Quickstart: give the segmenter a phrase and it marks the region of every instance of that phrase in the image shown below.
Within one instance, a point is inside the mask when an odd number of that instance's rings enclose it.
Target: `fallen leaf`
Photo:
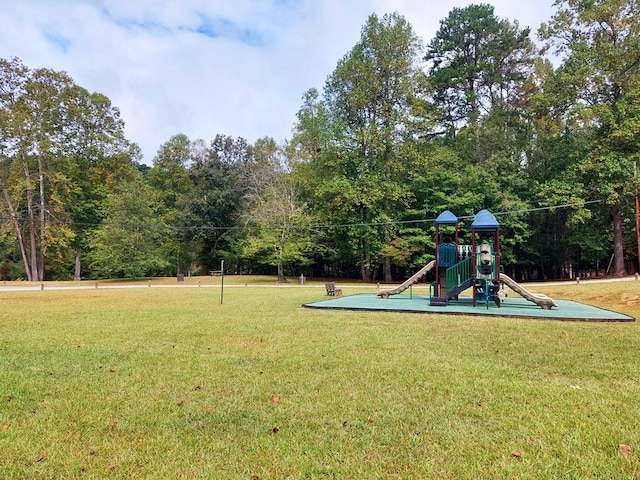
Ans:
[[[115,427],[115,422],[111,421],[113,422],[109,422],[108,426],[109,430],[113,430]]]
[[[46,460],[46,456],[42,454],[38,457],[37,462],[42,462]]]
[[[184,399],[181,399],[177,401],[176,404],[177,406],[181,406],[183,405],[185,401]]]
[[[628,458],[632,449],[630,445],[622,444],[621,445],[620,443],[619,448],[622,454],[625,458]]]
[[[271,433],[275,434],[279,432],[279,428],[275,427],[271,429]]]
[[[521,453],[517,451],[512,451],[511,454],[512,457],[519,459],[521,458]]]
[[[194,390],[197,391],[201,390],[201,386],[200,385],[196,385],[198,386],[194,387]]]
[[[10,425],[8,424],[4,424],[3,426],[3,430],[8,430],[10,427]]]
[[[370,417],[368,417],[367,422],[369,424],[373,423],[373,419]]]
[[[274,395],[273,397],[272,395],[271,402],[273,404],[278,404],[280,401],[280,397],[276,395]]]
[[[6,399],[9,403],[12,399],[12,395],[10,394],[9,394],[7,396],[6,394]]]

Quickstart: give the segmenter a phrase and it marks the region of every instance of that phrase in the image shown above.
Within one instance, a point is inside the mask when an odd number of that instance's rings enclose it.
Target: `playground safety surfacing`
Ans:
[[[501,316],[506,317],[575,321],[628,322],[634,322],[635,318],[624,314],[573,301],[554,299],[558,306],[549,310],[545,310],[534,304],[520,297],[509,297],[503,300],[500,308],[494,303],[473,305],[472,297],[462,297],[457,301],[452,301],[446,306],[431,306],[427,295],[410,295],[402,294],[383,299],[374,294],[362,293],[364,294],[347,295],[302,305],[307,308],[375,311],[453,315]]]

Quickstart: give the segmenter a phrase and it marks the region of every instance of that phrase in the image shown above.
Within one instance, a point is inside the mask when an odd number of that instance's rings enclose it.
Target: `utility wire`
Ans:
[[[114,228],[137,229],[144,229],[161,228],[178,231],[194,231],[203,230],[216,231],[236,231],[257,229],[265,227],[239,226],[209,226],[179,227],[164,225],[152,224],[127,224],[97,223],[77,222],[54,220],[47,220],[46,223],[52,225],[72,225],[87,227],[109,226]],[[399,221],[377,222],[362,222],[338,224],[292,225],[285,227],[290,229],[311,230],[362,227],[419,224],[435,222],[436,218],[430,218],[426,219],[422,219]],[[538,211],[544,211],[579,207],[604,202],[604,200],[594,200],[589,201],[558,205],[506,211],[494,213],[495,216],[514,215],[518,215]],[[0,220],[8,222],[14,221],[14,217],[0,216]],[[458,216],[457,219],[472,219],[475,215]],[[26,221],[26,217],[21,217],[17,219],[20,223]],[[283,227],[273,227],[272,230],[282,230]]]

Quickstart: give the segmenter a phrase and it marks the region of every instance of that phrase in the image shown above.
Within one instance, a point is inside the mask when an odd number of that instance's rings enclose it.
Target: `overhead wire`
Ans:
[[[219,231],[237,231],[257,229],[264,229],[264,226],[236,225],[232,226],[195,226],[191,227],[185,226],[178,227],[169,225],[147,224],[130,224],[75,222],[68,220],[47,220],[46,224],[55,225],[72,225],[83,227],[97,227],[102,225],[116,228],[133,229],[143,229],[162,228],[177,231],[196,231],[200,230]],[[436,218],[424,218],[426,219],[402,220],[396,220],[381,222],[361,222],[334,224],[296,225],[290,225],[286,227],[290,229],[311,230],[364,227],[419,224],[435,222]],[[545,211],[579,207],[604,202],[604,199],[540,207],[503,211],[494,213],[494,216],[517,215],[540,211]],[[0,220],[8,222],[16,221],[21,222],[26,221],[25,217],[16,218],[7,216],[0,216]],[[457,217],[459,219],[472,219],[475,215],[466,215]],[[273,226],[272,230],[282,230],[282,226]]]

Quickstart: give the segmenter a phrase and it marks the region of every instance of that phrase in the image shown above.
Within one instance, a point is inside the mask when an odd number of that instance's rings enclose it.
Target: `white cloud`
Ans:
[[[121,111],[128,138],[141,146],[146,162],[150,164],[160,145],[177,133],[183,133],[193,140],[201,138],[208,142],[218,133],[243,137],[252,142],[266,134],[281,142],[290,137],[303,92],[312,87],[321,89],[338,62],[359,39],[362,26],[371,13],[382,14],[395,11],[405,16],[425,43],[431,39],[451,9],[468,5],[469,1],[397,0],[194,0],[168,1],[145,0],[25,0],[18,2],[3,2],[0,8],[0,58],[18,57],[30,68],[44,67],[66,71],[81,87],[106,94]],[[534,33],[541,22],[549,20],[552,13],[551,0],[492,1],[497,17],[519,20],[521,27],[530,26]]]

